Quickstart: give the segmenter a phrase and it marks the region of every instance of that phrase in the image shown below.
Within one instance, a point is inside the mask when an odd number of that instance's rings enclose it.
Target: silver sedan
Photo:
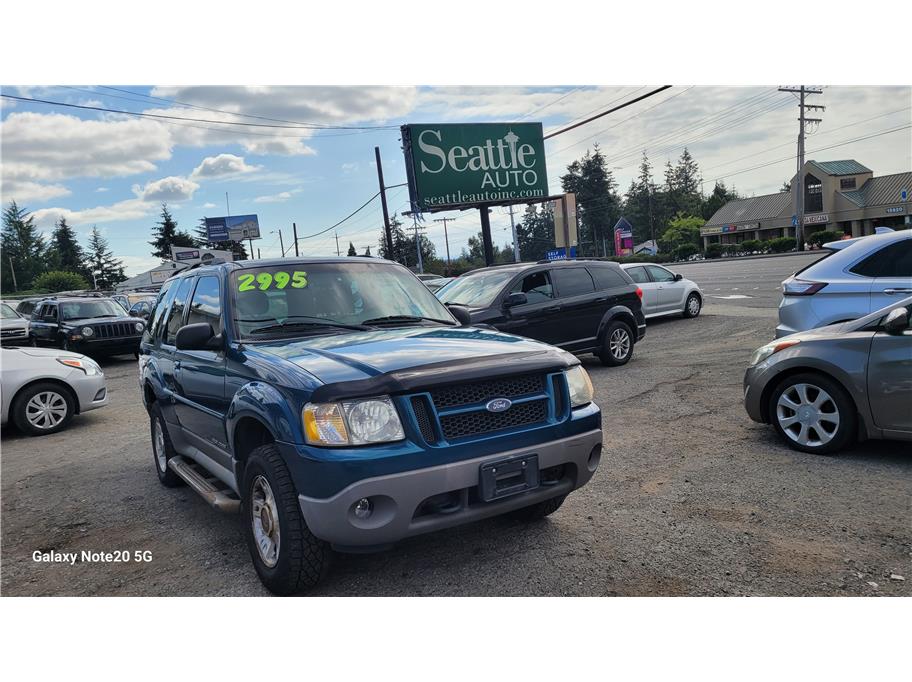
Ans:
[[[74,353],[53,349],[23,348],[1,348],[0,353],[0,400],[2,404],[2,424],[12,421],[21,431],[33,436],[50,434],[64,429],[75,414],[102,407],[108,403],[105,377],[100,367],[88,357]]]
[[[702,292],[696,283],[659,265],[648,263],[630,263],[620,265],[625,271],[643,291],[642,304],[644,314],[646,318],[672,314],[680,314],[687,318],[696,317],[701,311],[704,297]]]
[[[747,413],[754,421],[771,424],[790,447],[806,452],[822,454],[836,452],[858,438],[912,440],[912,301],[910,297],[856,320],[786,336],[761,347],[753,354],[744,378],[744,402]]]

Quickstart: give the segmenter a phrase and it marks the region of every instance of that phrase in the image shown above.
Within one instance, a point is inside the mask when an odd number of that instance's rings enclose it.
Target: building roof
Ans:
[[[873,171],[852,158],[847,160],[841,160],[820,162],[813,160],[808,161],[829,175],[836,176],[851,175],[865,173],[872,173]]]
[[[792,202],[792,196],[790,192],[782,192],[774,194],[764,195],[728,202],[717,211],[705,225],[709,226],[726,225],[735,223],[756,222],[775,218],[780,216]]]
[[[875,206],[901,202],[900,190],[912,191],[912,172],[904,172],[895,174],[870,178],[857,190],[840,192],[847,200],[860,207]]]

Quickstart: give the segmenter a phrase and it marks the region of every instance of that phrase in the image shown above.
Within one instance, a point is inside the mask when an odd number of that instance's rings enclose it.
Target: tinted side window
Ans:
[[[626,269],[627,274],[632,278],[635,283],[649,283],[650,281],[644,266],[638,266]]]
[[[186,305],[193,279],[188,277],[187,279],[182,280],[172,303],[165,330],[163,342],[173,346],[178,329],[182,326],[183,311]]]
[[[528,275],[515,284],[511,290],[511,293],[525,293],[529,303],[535,303],[550,300],[554,298],[553,286],[547,271],[543,271]]]
[[[616,269],[610,266],[595,266],[588,269],[595,281],[597,289],[601,290],[610,289],[627,285],[628,283],[624,277],[620,269]]]
[[[170,301],[168,292],[173,293],[173,282],[166,282],[162,287],[151,314],[143,340],[145,342],[152,342],[159,334],[162,318],[164,313],[168,308]]]
[[[870,255],[852,268],[851,272],[868,277],[912,277],[912,237],[889,245]]]
[[[49,321],[57,321],[57,305],[47,305],[44,309],[43,314],[47,319]]]
[[[190,306],[187,323],[191,324],[200,323],[209,323],[217,334],[220,328],[220,317],[221,313],[219,279],[213,275],[199,278]]]
[[[559,296],[562,297],[569,297],[594,292],[594,287],[593,280],[586,269],[581,267],[574,268],[557,268],[553,271],[553,275]]]
[[[659,266],[653,265],[647,265],[646,267],[654,282],[674,282],[674,275],[669,271]]]

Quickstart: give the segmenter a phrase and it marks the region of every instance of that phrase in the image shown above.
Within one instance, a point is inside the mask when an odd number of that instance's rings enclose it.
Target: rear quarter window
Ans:
[[[871,254],[851,268],[850,271],[861,276],[875,278],[884,277],[895,278],[908,277],[912,278],[912,238],[907,238],[886,246]]]
[[[562,298],[570,297],[594,292],[594,284],[592,278],[586,268],[582,267],[576,267],[572,268],[555,268],[551,274],[557,289],[558,296]]]
[[[615,269],[609,266],[589,268],[589,271],[595,282],[597,289],[602,290],[611,289],[628,285],[630,284],[630,280],[625,276],[620,268]]]

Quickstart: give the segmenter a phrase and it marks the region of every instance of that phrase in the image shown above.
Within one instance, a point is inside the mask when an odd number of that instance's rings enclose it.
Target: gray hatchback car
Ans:
[[[912,296],[858,319],[787,336],[761,347],[753,354],[744,378],[744,405],[753,421],[771,424],[789,446],[806,452],[824,454],[838,451],[857,438],[912,440]]]

